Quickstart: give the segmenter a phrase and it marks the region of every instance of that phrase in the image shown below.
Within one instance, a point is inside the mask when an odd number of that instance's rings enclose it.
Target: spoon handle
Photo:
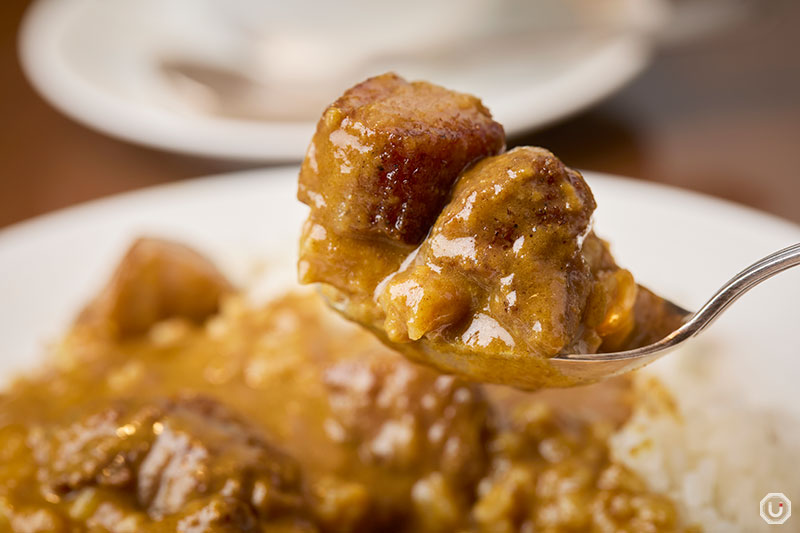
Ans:
[[[800,242],[768,255],[740,272],[720,288],[686,323],[683,328],[691,336],[696,335],[712,324],[723,311],[750,289],[771,277],[794,266],[800,265]]]

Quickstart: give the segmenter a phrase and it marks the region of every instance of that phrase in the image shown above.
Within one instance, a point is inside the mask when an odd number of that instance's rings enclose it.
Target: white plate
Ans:
[[[159,148],[205,156],[262,161],[299,160],[303,155],[322,107],[311,105],[307,117],[295,122],[250,121],[215,115],[193,106],[157,71],[158,58],[171,53],[220,56],[226,36],[222,36],[207,13],[189,0],[165,2],[161,0],[39,0],[29,9],[20,34],[20,57],[25,72],[38,91],[53,105],[76,120],[115,137]],[[635,31],[599,31],[568,20],[564,31],[555,31],[546,18],[532,19],[528,47],[518,43],[498,50],[490,43],[446,61],[431,62],[424,52],[405,61],[366,64],[363,71],[347,78],[347,85],[383,70],[394,69],[410,79],[429,79],[445,86],[479,95],[511,135],[545,125],[585,108],[616,91],[642,70],[649,60],[651,44],[648,33],[663,20],[664,0],[620,0],[603,4],[623,6],[611,15],[616,26],[634,25]],[[338,83],[318,83],[326,102],[346,87]],[[502,24],[520,23],[508,14]]]
[[[47,343],[64,331],[72,317],[107,278],[113,266],[134,237],[144,234],[179,239],[210,255],[236,282],[248,284],[259,266],[268,265],[264,278],[273,285],[287,290],[294,286],[294,261],[299,228],[307,210],[295,200],[297,168],[289,167],[201,179],[153,188],[90,203],[25,222],[0,232],[0,376],[6,378],[41,361]],[[610,240],[619,263],[631,269],[639,281],[690,309],[699,306],[727,279],[756,259],[800,240],[800,226],[740,206],[672,188],[587,172],[585,176],[597,197],[596,231]],[[695,342],[691,357],[701,357],[708,346],[719,355],[713,381],[755,404],[800,412],[796,382],[800,376],[800,352],[797,335],[800,268],[786,272],[748,293]],[[657,371],[681,360],[676,352],[652,366]]]

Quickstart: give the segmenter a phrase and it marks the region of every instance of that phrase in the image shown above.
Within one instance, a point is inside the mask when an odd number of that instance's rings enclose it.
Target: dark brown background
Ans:
[[[666,183],[734,200],[800,222],[800,2],[793,0],[761,0],[762,7],[746,23],[660,50],[650,68],[627,88],[591,110],[544,131],[512,140],[508,144],[538,144],[552,149],[570,165]],[[60,115],[36,95],[21,74],[16,55],[17,26],[28,0],[1,0],[0,5],[0,189],[0,226],[85,200],[168,181],[249,167],[245,165],[174,155],[117,141],[85,128]]]

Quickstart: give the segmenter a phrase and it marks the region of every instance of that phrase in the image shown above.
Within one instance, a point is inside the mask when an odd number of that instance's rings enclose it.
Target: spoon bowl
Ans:
[[[616,352],[589,354],[561,354],[551,359],[551,364],[560,372],[566,376],[577,381],[594,381],[610,377],[638,369],[662,357],[689,339],[697,335],[713,323],[728,307],[749,290],[769,278],[800,263],[800,242],[767,256],[747,267],[727,282],[697,311],[693,313],[673,304],[676,313],[684,317],[680,326],[657,342],[632,349]]]

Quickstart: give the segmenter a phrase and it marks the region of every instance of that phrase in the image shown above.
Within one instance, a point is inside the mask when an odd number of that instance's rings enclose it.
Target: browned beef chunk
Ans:
[[[405,256],[423,239],[447,200],[452,186],[463,169],[481,158],[500,152],[504,145],[504,132],[477,98],[424,82],[408,82],[392,73],[366,80],[349,90],[326,110],[318,126],[301,169],[298,190],[298,198],[311,207],[311,214],[304,227],[300,247],[299,276],[302,283],[323,282],[335,288],[328,296],[346,308],[348,314],[362,321],[373,321],[372,293],[379,282],[399,267]]]
[[[103,410],[68,426],[47,432],[35,431],[32,435],[32,443],[37,462],[41,465],[39,476],[47,492],[59,496],[89,485],[116,487],[128,487],[136,485],[136,471],[142,459],[148,452],[154,439],[153,424],[163,417],[163,409],[153,406],[132,410],[121,406]]]
[[[268,518],[301,513],[304,500],[299,468],[293,460],[271,446],[252,428],[215,401],[204,397],[186,397],[134,409],[121,406],[105,410],[68,427],[46,434],[40,433],[33,440],[44,490],[56,496],[62,496],[86,486],[117,488],[135,492],[139,506],[156,520],[186,509],[189,503],[211,497],[219,497],[217,505],[229,500],[241,503],[258,516]],[[233,515],[243,515],[234,509]]]
[[[367,80],[350,89],[327,109],[319,123],[301,170],[298,198],[310,206],[322,224],[340,235],[355,234],[359,237],[381,237],[408,244],[416,244],[422,240],[447,199],[452,185],[465,167],[479,159],[499,152],[504,146],[504,131],[477,98],[445,89],[426,82],[409,82],[394,74],[385,74]]]
[[[484,442],[487,431],[487,408],[479,388],[452,376],[438,375],[427,368],[410,364],[396,357],[376,355],[367,361],[343,361],[326,370],[325,379],[333,412],[348,438],[360,444],[359,456],[362,460],[420,478],[436,468],[448,477],[469,484],[476,480],[485,467]]]
[[[593,281],[591,267],[582,255],[582,242],[587,233],[595,203],[589,188],[578,173],[568,168],[551,153],[541,148],[520,147],[498,156],[485,159],[463,175],[454,189],[452,198],[433,226],[429,235],[408,267],[396,275],[377,296],[387,316],[384,327],[391,341],[407,342],[425,337],[431,342],[445,336],[447,344],[461,344],[463,350],[477,353],[495,348],[509,351],[516,346],[533,355],[552,356],[568,345],[577,334]]]
[[[172,317],[183,317],[198,323],[217,311],[222,294],[232,291],[231,285],[209,260],[190,248],[174,242],[149,238],[140,238],[130,248],[115,271],[110,281],[95,300],[84,310],[78,319],[79,323],[105,328],[121,336],[136,335],[144,332],[157,321]]]
[[[377,352],[366,359],[341,361],[326,370],[325,378],[335,429],[343,442],[352,444],[361,463],[391,479],[392,483],[385,483],[381,491],[370,495],[374,501],[373,518],[380,524],[394,524],[398,530],[416,530],[433,519],[438,525],[435,529],[447,530],[455,527],[468,511],[478,481],[487,468],[486,443],[489,431],[487,406],[478,387],[451,376],[442,376],[427,368],[411,364],[394,355]],[[432,497],[437,503],[437,511],[428,505]]]

